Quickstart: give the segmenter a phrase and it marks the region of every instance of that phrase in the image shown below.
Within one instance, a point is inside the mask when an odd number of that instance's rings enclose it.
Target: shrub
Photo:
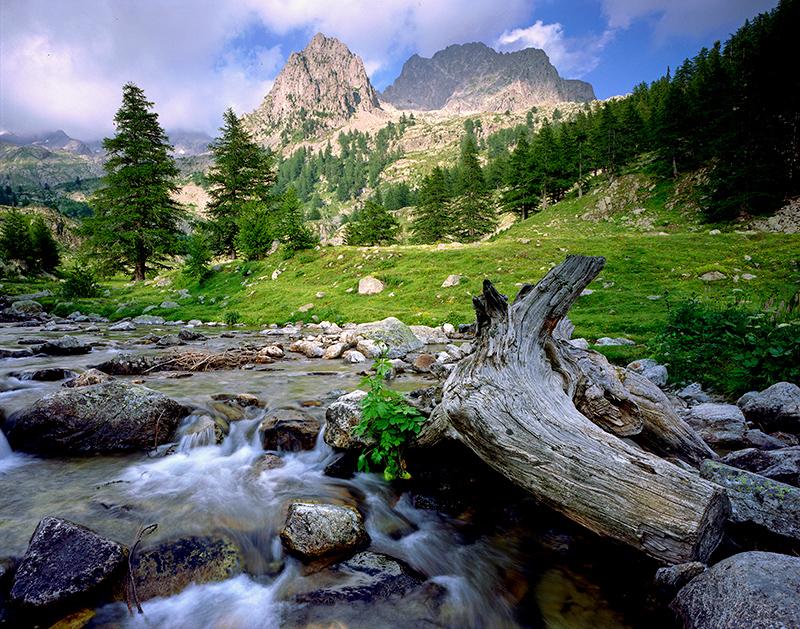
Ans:
[[[195,233],[187,239],[186,246],[186,257],[183,269],[185,275],[201,284],[210,276],[212,271],[209,266],[211,259],[211,252],[207,241],[203,234],[199,233]]]
[[[238,234],[236,238],[236,247],[247,260],[255,260],[265,257],[271,248],[273,240],[276,239],[277,229],[275,216],[266,205],[258,203],[249,203],[238,220]]]
[[[30,268],[35,262],[28,218],[17,210],[10,210],[3,218],[0,228],[0,252],[6,259],[21,262]]]
[[[419,433],[425,419],[417,409],[405,402],[401,394],[388,388],[385,378],[393,368],[385,355],[377,359],[374,364],[375,374],[363,379],[361,385],[369,388],[367,395],[361,402],[362,414],[361,422],[354,428],[354,434],[374,439],[375,445],[368,448],[358,457],[358,470],[366,472],[383,469],[384,478],[389,481],[398,478],[406,479],[410,478],[403,455],[404,450],[410,439]]]
[[[61,287],[61,296],[66,299],[95,297],[100,295],[100,288],[92,271],[85,266],[77,263],[65,272],[65,280]]]
[[[670,311],[666,327],[655,341],[656,356],[668,366],[671,378],[678,382],[696,381],[727,395],[736,396],[750,390],[761,390],[778,381],[798,381],[800,377],[800,322],[798,318],[800,294],[796,294],[790,302],[779,305],[767,304],[761,311],[750,311],[737,304],[721,308],[702,304],[694,300],[682,303]]]
[[[242,318],[240,312],[233,310],[229,310],[224,313],[224,321],[227,325],[232,326],[240,322]]]
[[[36,261],[36,265],[42,270],[48,272],[52,272],[58,265],[60,261],[59,247],[49,228],[42,217],[37,215],[32,221],[30,229],[30,236],[32,253]]]

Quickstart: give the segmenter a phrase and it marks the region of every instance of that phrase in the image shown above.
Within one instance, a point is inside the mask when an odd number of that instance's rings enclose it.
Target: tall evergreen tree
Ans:
[[[504,192],[502,200],[506,208],[519,215],[522,220],[526,219],[535,211],[540,199],[540,188],[535,178],[531,163],[532,156],[527,132],[520,132],[517,143],[509,159],[505,183],[507,187]]]
[[[385,208],[369,199],[358,214],[358,218],[347,225],[346,244],[357,246],[367,246],[391,244],[396,242],[399,231],[399,224],[394,216],[388,212]]]
[[[12,210],[4,214],[0,228],[0,254],[8,260],[12,260],[30,266],[34,262],[33,247],[28,220],[23,213],[17,210]]]
[[[253,203],[269,204],[270,191],[276,179],[273,156],[254,141],[230,107],[223,115],[224,123],[220,130],[221,134],[211,145],[213,164],[208,174],[210,200],[208,206],[209,213],[213,219],[211,226],[216,251],[236,257],[236,240],[239,224],[246,207],[252,208]]]
[[[305,225],[302,206],[293,188],[291,186],[283,195],[278,207],[279,223],[279,239],[286,244],[287,248],[293,251],[313,248],[319,241],[312,231]]]
[[[144,280],[149,267],[162,265],[167,257],[177,252],[178,223],[181,213],[171,195],[176,189],[174,179],[178,172],[170,153],[171,149],[168,139],[142,89],[129,82],[123,88],[123,102],[115,117],[116,134],[102,142],[106,153],[104,188],[98,191],[93,200],[94,216],[85,220],[83,232],[87,237],[86,244],[95,257],[102,263],[106,270],[131,272],[134,280]]]
[[[493,230],[496,224],[496,212],[487,192],[483,175],[477,156],[478,152],[477,146],[474,136],[468,133],[463,137],[458,167],[457,192],[457,197],[452,203],[455,210],[453,229],[453,234],[458,240],[467,242],[474,241]]]
[[[48,272],[52,272],[58,265],[60,261],[59,247],[49,228],[42,217],[38,215],[32,221],[30,229],[30,235],[32,250],[32,254],[36,260],[38,267],[42,270]]]
[[[430,174],[425,177],[419,191],[419,200],[411,226],[413,241],[420,243],[432,243],[444,240],[452,228],[452,218],[449,213],[449,208],[448,204],[451,194],[445,174],[441,167],[436,166]]]

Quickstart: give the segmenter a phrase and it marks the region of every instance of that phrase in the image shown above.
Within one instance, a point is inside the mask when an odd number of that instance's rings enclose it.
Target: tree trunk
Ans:
[[[444,385],[442,403],[435,409],[428,438],[454,429],[458,437],[492,467],[532,493],[543,502],[598,534],[620,540],[668,564],[707,559],[718,543],[730,507],[723,491],[692,473],[624,441],[590,421],[573,403],[573,394],[579,390],[577,361],[561,351],[552,333],[585,286],[599,273],[605,262],[603,258],[570,256],[566,262],[551,271],[537,286],[524,285],[512,306],[485,280],[483,294],[473,299],[477,315],[476,352],[458,363]],[[616,415],[612,412],[605,428],[622,435],[644,434],[648,416],[620,384]],[[605,395],[593,397],[595,404],[586,411],[598,415],[611,408]]]

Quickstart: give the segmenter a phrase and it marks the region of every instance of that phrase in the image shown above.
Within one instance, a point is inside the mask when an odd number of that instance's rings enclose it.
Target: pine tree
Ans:
[[[153,104],[147,100],[143,91],[131,82],[123,86],[123,102],[114,119],[116,130],[115,137],[104,139],[103,144],[106,154],[104,187],[96,195],[93,203],[95,215],[85,221],[83,232],[87,237],[87,247],[108,271],[130,271],[134,280],[144,280],[149,266],[161,265],[167,257],[177,252],[178,223],[181,213],[171,196],[176,188],[174,179],[178,172],[170,153],[171,147],[155,112],[151,111]]]
[[[4,258],[22,263],[29,267],[34,261],[33,248],[28,220],[19,210],[12,210],[4,214],[0,228],[0,251]]]
[[[214,162],[208,174],[210,200],[208,206],[209,213],[213,219],[211,226],[216,251],[236,257],[236,240],[240,221],[247,206],[252,210],[252,202],[268,204],[270,191],[276,179],[273,156],[254,141],[232,109],[227,109],[223,115],[224,121],[220,136],[210,145]]]
[[[496,224],[496,212],[490,201],[482,171],[477,156],[478,151],[475,139],[469,132],[463,137],[458,168],[457,192],[459,196],[452,202],[455,212],[453,230],[453,234],[458,240],[466,242],[474,241],[493,230]]]
[[[37,215],[33,220],[30,227],[30,235],[32,250],[32,254],[36,261],[38,267],[42,270],[48,272],[52,272],[58,265],[60,261],[59,247],[49,228],[42,217]]]
[[[452,197],[443,168],[437,166],[423,181],[420,188],[418,205],[411,226],[413,241],[420,243],[432,243],[444,240],[452,229],[452,218],[449,213],[448,201]]]
[[[520,132],[516,145],[510,156],[505,182],[507,187],[503,195],[502,200],[507,209],[517,214],[525,221],[536,208],[540,199],[540,190],[531,167],[531,150],[527,132]]]
[[[346,241],[348,245],[361,246],[367,246],[391,244],[396,242],[399,230],[399,224],[393,215],[388,212],[385,208],[369,199],[358,214],[358,218],[347,225]]]
[[[293,251],[312,248],[318,244],[318,239],[310,229],[304,224],[302,206],[293,188],[290,187],[284,194],[278,208],[278,214],[280,218],[279,231],[279,239],[283,241],[289,250]]]

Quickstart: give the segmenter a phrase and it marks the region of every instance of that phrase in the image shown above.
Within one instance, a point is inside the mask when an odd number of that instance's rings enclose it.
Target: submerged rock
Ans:
[[[800,626],[800,558],[773,553],[755,551],[737,554],[716,564],[694,579],[679,592],[671,606],[681,619],[686,629],[749,629],[788,628]]]
[[[79,374],[71,370],[58,367],[52,367],[31,371],[21,372],[10,374],[22,380],[27,380],[49,382],[53,382],[75,377]]]
[[[190,410],[159,392],[144,387],[116,381],[61,391],[38,400],[33,406],[9,416],[5,426],[7,437],[14,449],[48,455],[87,455],[151,449],[172,439],[180,419]]]
[[[736,402],[748,420],[757,424],[766,431],[783,430],[790,432],[800,433],[800,386],[787,382],[779,382],[760,392],[754,392],[746,393]]]
[[[368,545],[370,540],[365,528],[361,514],[354,507],[317,503],[293,502],[289,506],[286,522],[280,534],[284,546],[288,552],[304,560],[309,561],[332,555],[343,555],[350,554]]]
[[[191,585],[222,581],[234,577],[242,572],[244,559],[238,546],[226,538],[186,537],[164,542],[155,547],[140,551],[133,557],[131,562],[137,595],[141,600],[174,595]]]
[[[70,602],[77,602],[81,597],[89,595],[110,584],[124,564],[128,552],[125,547],[111,540],[105,539],[89,529],[69,521],[46,516],[39,522],[15,575],[10,597],[18,604],[27,607],[46,607]]]
[[[313,449],[321,427],[318,420],[302,412],[290,409],[280,409],[266,416],[259,426],[264,450],[290,451],[309,450]]]

